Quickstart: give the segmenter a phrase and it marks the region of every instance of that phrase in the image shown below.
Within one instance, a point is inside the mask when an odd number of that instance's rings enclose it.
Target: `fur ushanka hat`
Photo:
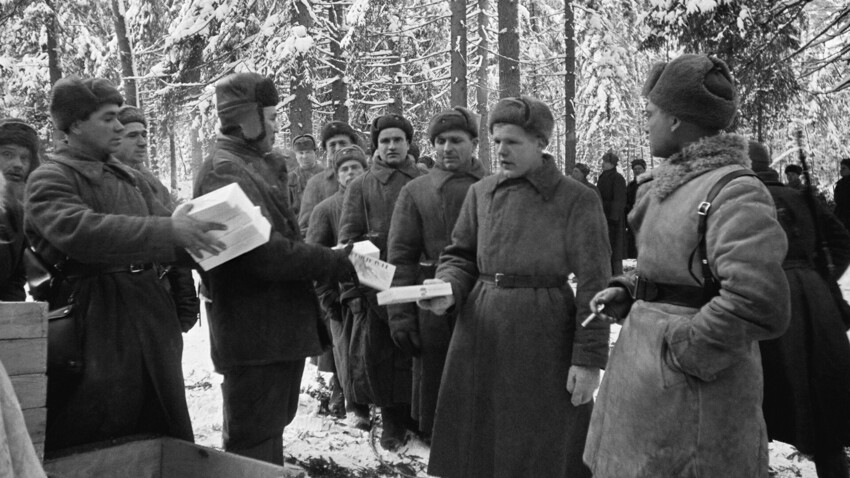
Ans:
[[[121,106],[124,100],[117,88],[107,79],[99,78],[82,79],[76,76],[69,76],[58,80],[55,84],[51,93],[50,112],[54,125],[59,130],[68,133],[72,124],[76,121],[86,119],[105,104],[115,104]]]
[[[704,55],[685,54],[669,62],[656,63],[651,69],[641,93],[662,110],[682,120],[708,129],[719,130],[727,128],[732,122],[737,110],[737,93],[732,76],[726,63],[717,58]]]
[[[410,122],[403,116],[396,114],[388,114],[375,118],[372,122],[370,129],[371,142],[373,151],[377,150],[378,138],[382,130],[390,128],[399,128],[405,133],[407,141],[412,144],[413,134],[413,128]]]
[[[779,182],[779,176],[777,172],[770,167],[771,161],[770,154],[764,145],[754,140],[748,140],[748,152],[751,163],[751,168],[763,181],[774,182]]]
[[[353,160],[360,162],[364,169],[367,168],[367,160],[365,152],[357,145],[349,145],[336,151],[333,158],[334,169],[335,173],[346,162]]]
[[[229,75],[218,82],[215,87],[217,110],[223,134],[241,134],[246,141],[261,141],[265,136],[263,107],[276,106],[279,102],[279,97],[275,86],[272,80],[256,73],[247,72]]]
[[[349,137],[353,144],[359,145],[360,141],[357,133],[348,123],[340,121],[331,121],[322,128],[320,139],[322,149],[326,149],[326,142],[331,138],[338,135],[345,135]]]
[[[554,118],[551,111],[547,105],[535,98],[526,96],[502,98],[491,111],[488,126],[489,130],[492,134],[494,124],[500,123],[513,124],[521,127],[527,131],[538,135],[548,144],[554,125]]]
[[[316,144],[315,140],[313,136],[309,134],[303,134],[294,138],[292,142],[292,150],[296,152],[301,151],[316,151]]]
[[[449,110],[444,111],[434,116],[430,122],[428,128],[429,140],[433,146],[436,136],[444,132],[454,130],[459,130],[467,132],[474,139],[478,137],[478,117],[463,107],[457,106]]]
[[[140,123],[147,128],[147,122],[143,112],[140,108],[130,105],[125,105],[119,109],[118,116],[118,121],[125,125],[136,122]]]
[[[21,119],[15,118],[5,118],[0,121],[0,146],[5,145],[17,145],[25,148],[29,150],[31,155],[30,162],[30,169],[27,173],[35,169],[39,164],[39,138],[35,129],[30,126]]]

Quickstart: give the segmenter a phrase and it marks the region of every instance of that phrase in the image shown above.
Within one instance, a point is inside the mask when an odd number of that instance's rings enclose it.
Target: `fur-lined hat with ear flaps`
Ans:
[[[494,124],[501,123],[518,125],[528,132],[538,135],[548,144],[554,125],[554,117],[549,107],[538,99],[528,96],[502,98],[490,113],[488,128],[492,134]]]
[[[80,79],[77,75],[59,79],[55,84],[51,93],[50,112],[54,125],[59,130],[68,133],[73,123],[79,120],[85,120],[93,113],[106,104],[115,104],[120,107],[125,101],[118,90],[109,80],[101,78]]]
[[[687,122],[712,130],[723,130],[731,125],[737,110],[737,93],[731,73],[726,63],[717,58],[704,55],[684,54],[669,62],[656,63],[651,69],[643,88],[642,94],[663,111]]]
[[[276,106],[279,102],[279,97],[275,86],[272,80],[256,73],[247,72],[232,74],[219,81],[215,86],[217,110],[222,132],[226,134],[241,134],[246,141],[259,141],[265,137],[264,117],[262,109],[271,106]]]

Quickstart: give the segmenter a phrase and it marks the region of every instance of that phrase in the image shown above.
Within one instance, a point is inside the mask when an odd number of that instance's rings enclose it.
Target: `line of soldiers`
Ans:
[[[409,153],[415,131],[400,114],[379,115],[370,125],[371,155],[366,155],[352,126],[336,121],[323,128],[320,143],[333,169],[318,170],[315,138],[306,134],[293,140],[299,167],[289,172],[285,159],[274,151],[278,92],[271,80],[255,73],[234,73],[215,84],[220,133],[196,177],[193,193],[196,197],[236,182],[273,226],[269,243],[201,274],[206,292],[213,364],[223,376],[223,443],[227,451],[283,465],[282,432],[295,416],[305,359],[332,349],[333,369],[354,427],[369,428],[369,405],[381,409],[383,448],[398,449],[410,429],[431,440],[429,474],[452,477],[599,476],[767,476],[767,437],[762,410],[763,381],[758,341],[781,337],[797,299],[789,299],[788,240],[769,190],[747,170],[752,153],[745,137],[722,133],[735,115],[738,94],[724,62],[704,55],[685,55],[654,67],[645,83],[647,130],[653,155],[667,159],[639,180],[630,220],[640,255],[637,274],[613,276],[608,221],[600,195],[558,171],[554,158],[545,152],[555,124],[550,107],[529,96],[502,99],[492,108],[488,123],[501,172],[489,176],[475,156],[479,120],[460,106],[435,115],[426,132],[436,152],[435,168],[424,174]],[[75,369],[49,369],[47,451],[149,431],[192,441],[181,367],[182,337],[197,317],[198,302],[182,302],[192,260],[185,251],[219,253],[224,246],[209,233],[226,226],[192,219],[187,206],[174,209],[161,184],[138,163],[144,158],[145,120],[106,79],[60,79],[51,95],[51,117],[68,139],[39,167],[35,131],[17,120],[0,122],[0,139],[7,129],[19,135],[20,184],[29,175],[23,195],[23,229],[33,250],[58,276],[44,294],[52,306],[73,304],[74,338],[81,353]],[[379,247],[382,258],[398,267],[393,285],[448,282],[454,294],[407,305],[378,306],[375,291],[358,285],[349,256],[352,242],[367,239]],[[841,477],[835,439],[810,445],[817,451],[831,446],[817,467]],[[698,206],[729,173],[737,174],[719,190],[701,227]],[[614,321],[624,325],[609,362],[609,324]],[[850,400],[850,386],[839,380],[829,391]],[[838,345],[833,360],[850,359]]]

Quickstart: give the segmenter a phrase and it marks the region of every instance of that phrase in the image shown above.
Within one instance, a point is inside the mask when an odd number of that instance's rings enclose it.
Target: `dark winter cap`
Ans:
[[[669,62],[656,63],[651,69],[641,93],[662,110],[684,121],[709,129],[721,130],[727,128],[732,123],[737,109],[737,94],[733,79],[726,63],[717,58],[704,55],[685,54]]]
[[[413,128],[410,122],[402,116],[397,114],[388,114],[376,118],[371,122],[370,133],[372,146],[373,150],[377,150],[378,138],[382,130],[390,128],[400,128],[405,134],[408,142],[412,144],[413,134]]]
[[[147,121],[141,109],[131,105],[125,105],[119,109],[118,116],[118,120],[124,125],[136,122],[140,123],[147,127]]]
[[[785,167],[784,172],[785,173],[794,173],[800,175],[802,174],[802,167],[798,165],[792,164],[790,164]]]
[[[0,119],[0,146],[7,145],[17,145],[25,148],[30,151],[31,157],[30,172],[39,165],[39,140],[37,132],[30,126],[21,119],[13,118]]]
[[[502,98],[491,111],[488,127],[492,134],[494,124],[500,123],[513,124],[521,127],[527,131],[536,134],[548,142],[554,127],[554,118],[551,111],[547,105],[535,98],[528,96]]]
[[[850,158],[845,158],[840,161],[840,166],[847,166],[849,169],[850,167]]]
[[[459,130],[467,132],[473,139],[478,138],[478,130],[479,124],[477,116],[464,107],[457,106],[449,110],[444,111],[433,117],[429,124],[428,131],[430,141],[433,146],[436,136],[444,132],[454,130]]]
[[[426,156],[422,156],[418,159],[418,163],[425,165],[428,169],[430,169],[434,167],[435,163],[434,159],[427,155]]]
[[[590,169],[586,164],[580,163],[576,163],[574,167],[574,169],[578,169],[585,177],[585,179],[590,172]]]
[[[619,158],[613,151],[609,150],[602,156],[602,161],[612,165],[617,166],[619,163]]]
[[[365,152],[357,145],[351,145],[342,148],[336,151],[333,160],[335,173],[345,162],[353,160],[360,162],[364,169],[367,167],[367,160]]]
[[[417,144],[415,143],[410,143],[408,151],[408,154],[413,157],[415,163],[417,160],[418,162],[421,152]]]
[[[348,123],[340,121],[333,121],[328,123],[322,128],[321,135],[321,145],[322,149],[326,149],[326,142],[331,138],[338,135],[348,135],[353,144],[359,144],[359,137],[357,133]]]
[[[109,80],[101,78],[80,79],[77,75],[59,79],[54,85],[51,96],[50,113],[55,127],[59,130],[68,133],[71,126],[75,121],[87,119],[90,115],[106,104],[115,104],[120,107],[124,100],[121,94]]]
[[[770,167],[771,162],[770,155],[766,147],[762,144],[754,140],[750,140],[748,145],[749,149],[749,156],[751,163],[751,169],[764,181],[778,182],[779,178],[778,173]]]
[[[636,159],[632,161],[631,162],[631,168],[633,168],[637,166],[641,166],[645,169],[647,168],[647,164],[645,160],[641,159]]]
[[[259,141],[265,137],[264,117],[262,111],[263,107],[276,106],[279,102],[279,96],[272,80],[255,73],[237,73],[228,76],[219,81],[215,86],[218,116],[221,123],[221,131],[225,134],[240,131],[246,141]]]
[[[309,134],[303,134],[294,138],[292,144],[292,150],[297,152],[300,151],[307,151],[316,150],[316,144],[315,140],[313,136]]]

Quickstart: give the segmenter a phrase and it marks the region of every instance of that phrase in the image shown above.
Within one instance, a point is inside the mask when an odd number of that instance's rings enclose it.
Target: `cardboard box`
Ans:
[[[213,255],[205,252],[200,256],[192,255],[196,262],[206,271],[256,248],[268,242],[271,230],[271,225],[261,212],[260,208],[254,205],[236,182],[190,201],[194,208],[188,213],[191,217],[201,220],[221,223],[227,225],[227,230],[221,231],[210,231],[211,235],[226,244],[226,249],[217,255]]]
[[[452,289],[450,283],[443,282],[434,284],[394,287],[377,294],[377,300],[379,305],[384,305],[406,303],[414,302],[423,299],[428,299],[438,297],[443,297],[452,295]]]

